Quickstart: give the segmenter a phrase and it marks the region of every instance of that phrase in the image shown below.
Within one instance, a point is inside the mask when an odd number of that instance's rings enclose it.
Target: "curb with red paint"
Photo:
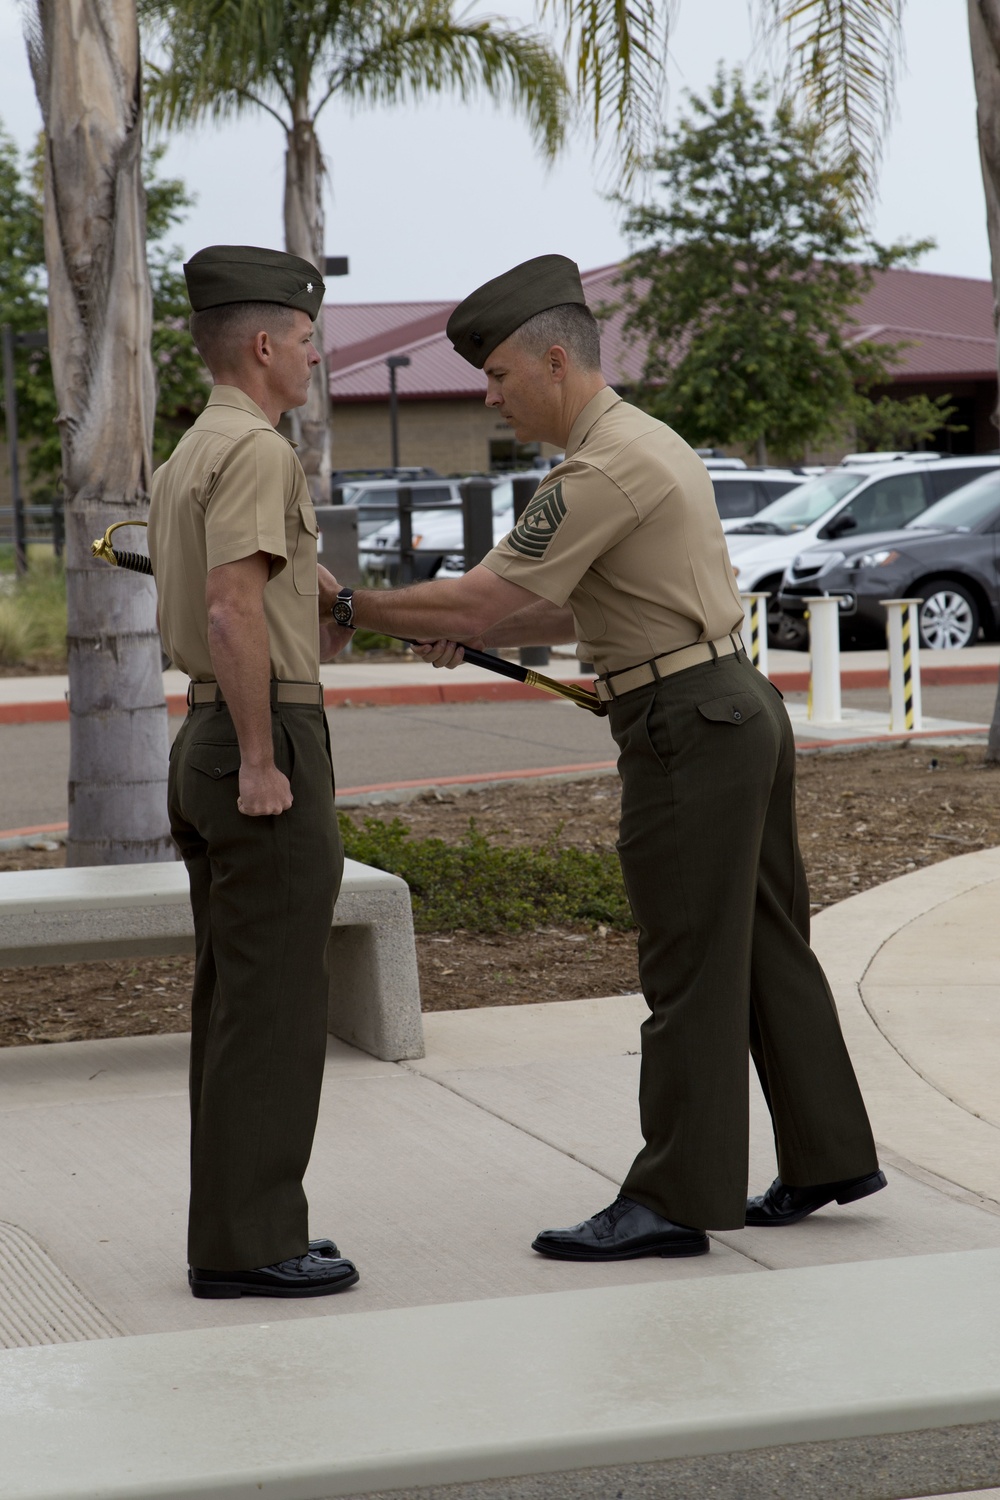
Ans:
[[[327,707],[379,707],[520,701],[548,702],[563,701],[521,683],[506,681],[423,683],[324,688],[324,702]],[[924,686],[969,685],[995,685],[999,676],[996,664],[958,665],[922,665],[921,680]],[[19,724],[68,721],[69,703],[66,699],[0,704],[0,724]],[[849,669],[841,672],[841,686],[844,691],[889,688],[889,674],[883,669]],[[782,693],[808,692],[809,672],[775,672],[770,680]],[[186,697],[179,694],[167,694],[166,703],[169,715],[182,717],[187,711]]]
[[[537,778],[559,778],[613,771],[617,765],[615,760],[508,771],[498,771],[422,779],[406,780],[336,789],[337,802],[342,802],[349,798],[413,790],[466,786],[486,785]],[[67,834],[69,824],[62,822],[0,831],[0,848],[6,840]]]
[[[336,800],[344,805],[351,798],[452,787],[492,786],[502,783],[534,779],[562,779],[614,771],[617,765],[617,760],[604,761],[506,771],[500,771],[372,784],[337,789]],[[982,731],[964,729],[913,731],[898,734],[872,735],[848,739],[799,741],[795,747],[799,753],[837,749],[857,749],[869,745],[881,745],[923,740],[958,739],[981,735]],[[54,823],[0,831],[0,849],[9,841],[49,835],[65,835],[69,828],[67,823]]]

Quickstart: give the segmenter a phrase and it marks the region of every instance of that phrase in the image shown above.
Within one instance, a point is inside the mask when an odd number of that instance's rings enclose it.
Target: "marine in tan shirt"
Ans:
[[[742,617],[707,471],[680,436],[617,398],[600,373],[599,335],[574,264],[561,256],[541,256],[483,285],[455,309],[447,328],[457,352],[487,375],[486,404],[506,419],[519,442],[545,440],[567,452],[511,533],[462,579],[433,581],[393,593],[342,590],[334,608],[339,620],[427,642],[423,656],[447,667],[462,659],[461,642],[509,647],[579,640],[602,672],[597,684],[619,752],[622,804],[618,853],[638,933],[639,974],[650,1015],[642,1029],[640,1120],[644,1142],[613,1204],[575,1225],[540,1231],[532,1248],[551,1257],[586,1260],[697,1255],[710,1249],[706,1230],[791,1225],[831,1202],[852,1202],[884,1187],[868,1120],[825,977],[810,947],[808,891],[794,824],[794,736],[779,693],[748,661],[737,633]],[[765,1194],[747,1200],[749,1049],[771,1110],[779,1175]]]
[[[189,711],[171,749],[168,785],[170,829],[189,874],[196,954],[191,1017],[191,1190],[188,1220],[188,1285],[197,1298],[324,1296],[351,1287],[359,1273],[329,1239],[311,1240],[303,1179],[312,1147],[324,1070],[330,985],[327,949],[343,863],[318,662],[346,641],[329,616],[332,580],[317,567],[316,518],[296,452],[275,428],[283,413],[304,404],[319,354],[311,340],[324,289],[316,268],[292,255],[257,247],[217,246],[198,252],[184,268],[192,305],[191,334],[215,382],[207,407],[153,478],[149,534],[163,644],[175,664],[190,674]]]
[[[270,556],[270,570],[263,597],[273,679],[313,683],[318,680],[319,640],[316,519],[303,470],[290,445],[250,397],[233,385],[215,385],[204,410],[153,477],[148,536],[157,587],[163,647],[175,666],[199,682],[216,678],[209,647],[205,587],[209,570],[262,552]]]
[[[740,628],[744,612],[734,581],[709,475],[700,459],[678,435],[605,387],[588,402],[572,426],[564,460],[541,485],[515,528],[484,560],[484,567],[558,606],[569,604],[581,655],[603,673],[618,671],[689,645],[721,638]]]

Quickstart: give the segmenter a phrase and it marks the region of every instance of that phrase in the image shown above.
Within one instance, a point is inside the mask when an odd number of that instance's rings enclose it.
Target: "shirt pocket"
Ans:
[[[292,556],[292,577],[296,593],[305,596],[318,597],[317,554],[318,523],[312,501],[299,501],[298,506],[298,523]]]
[[[760,699],[754,694],[747,692],[739,692],[709,700],[698,705],[698,712],[706,719],[713,722],[726,723],[738,726],[746,722],[758,713],[762,706]]]
[[[573,592],[569,601],[579,640],[585,642],[602,641],[606,632],[606,620],[603,609],[595,597],[584,589],[578,587]],[[531,587],[526,581],[524,587]]]

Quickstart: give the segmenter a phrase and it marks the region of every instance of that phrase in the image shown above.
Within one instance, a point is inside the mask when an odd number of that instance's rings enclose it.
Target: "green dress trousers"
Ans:
[[[271,708],[276,766],[290,779],[294,805],[278,817],[246,817],[236,809],[240,755],[234,724],[224,704],[193,707],[172,746],[168,790],[171,830],[189,872],[196,947],[190,1076],[191,1172],[188,1247],[190,1265],[227,1271],[262,1267],[306,1252],[309,1236],[307,1203],[302,1184],[315,1132],[326,1050],[328,998],[327,944],[344,862],[336,819],[327,722],[321,707],[280,703]]]
[[[705,1229],[732,1229],[744,1226],[748,1166],[749,1048],[771,1113],[780,1177],[795,1187],[832,1182],[876,1171],[877,1161],[871,1130],[827,981],[809,945],[809,895],[797,837],[794,797],[795,750],[792,729],[779,692],[740,654],[689,668],[611,702],[610,724],[619,749],[623,799],[618,853],[637,926],[640,980],[650,1013],[642,1027],[640,1118],[644,1142],[621,1192],[677,1223]]]

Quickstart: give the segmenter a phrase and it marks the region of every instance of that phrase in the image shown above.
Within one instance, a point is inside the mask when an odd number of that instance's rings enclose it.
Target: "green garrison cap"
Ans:
[[[183,266],[191,307],[197,312],[232,303],[254,301],[273,303],[304,311],[315,321],[321,307],[325,291],[323,280],[316,268],[306,260],[284,252],[259,247],[216,245],[200,250]]]
[[[471,294],[455,309],[448,321],[446,331],[455,349],[468,362],[480,370],[493,351],[531,317],[552,307],[571,303],[586,304],[578,267],[575,262],[561,255],[550,254],[530,259],[486,283]]]

